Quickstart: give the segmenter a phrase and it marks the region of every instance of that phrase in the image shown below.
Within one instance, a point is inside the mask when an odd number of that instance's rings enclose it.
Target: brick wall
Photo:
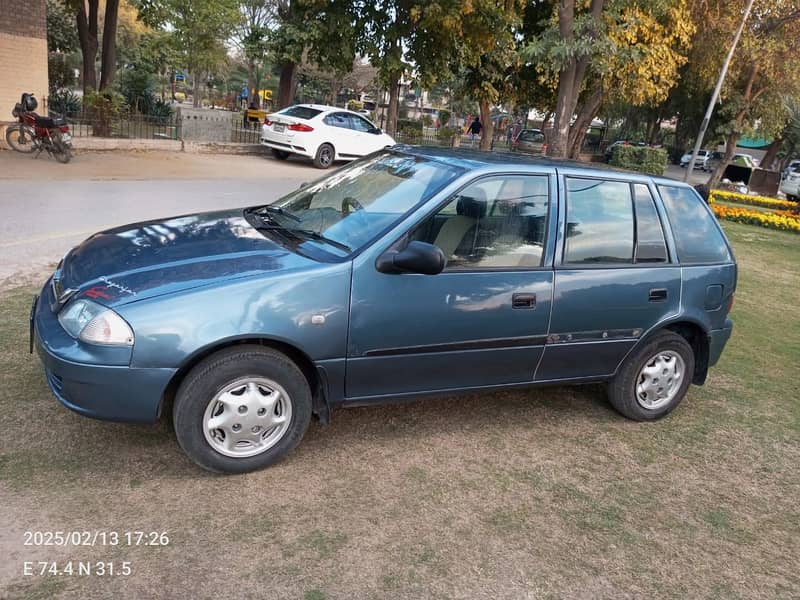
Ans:
[[[45,0],[26,0],[22,3],[5,0],[0,0],[0,121],[9,121],[13,119],[11,111],[23,92],[33,92],[41,104],[48,92],[48,80],[46,26],[46,9]]]

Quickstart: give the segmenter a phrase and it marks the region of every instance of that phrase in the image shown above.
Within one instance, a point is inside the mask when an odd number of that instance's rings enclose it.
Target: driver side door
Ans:
[[[481,178],[464,187],[407,234],[403,241],[420,240],[440,246],[449,260],[444,272],[433,276],[409,273],[389,274],[378,272],[373,260],[356,263],[353,270],[345,395],[350,402],[367,402],[371,399],[532,381],[545,344],[552,302],[554,229],[555,201],[555,174],[544,170],[535,174],[508,174]]]

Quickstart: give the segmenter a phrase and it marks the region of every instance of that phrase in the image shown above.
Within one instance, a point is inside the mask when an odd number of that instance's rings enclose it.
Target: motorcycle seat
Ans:
[[[60,116],[53,117],[49,116],[45,117],[41,116],[35,116],[35,123],[37,127],[46,128],[53,128],[65,125],[67,124],[66,120]]]

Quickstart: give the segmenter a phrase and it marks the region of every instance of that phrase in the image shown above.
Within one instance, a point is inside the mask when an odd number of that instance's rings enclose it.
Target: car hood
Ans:
[[[310,268],[317,263],[266,237],[250,224],[240,210],[204,213],[138,223],[104,231],[94,234],[67,254],[54,275],[55,291],[71,297],[87,297],[107,306],[114,306],[177,291],[214,284],[226,280],[273,272]]]

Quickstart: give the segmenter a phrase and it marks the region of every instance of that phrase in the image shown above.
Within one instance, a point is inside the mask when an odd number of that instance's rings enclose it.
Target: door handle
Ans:
[[[535,308],[536,304],[536,294],[532,293],[514,293],[512,296],[512,308],[517,309],[524,309]]]
[[[649,289],[649,302],[663,302],[667,300],[667,290],[662,288],[658,289]]]

